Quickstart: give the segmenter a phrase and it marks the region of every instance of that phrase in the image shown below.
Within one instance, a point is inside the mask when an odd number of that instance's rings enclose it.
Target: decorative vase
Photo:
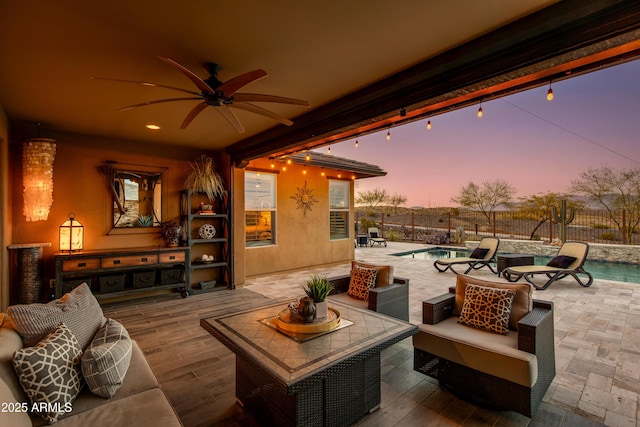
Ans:
[[[305,297],[300,299],[298,306],[298,314],[301,320],[305,323],[310,323],[314,321],[316,310],[315,304],[312,299],[308,297]]]
[[[318,319],[322,319],[328,317],[328,303],[325,299],[325,301],[319,302],[315,302],[315,318]]]

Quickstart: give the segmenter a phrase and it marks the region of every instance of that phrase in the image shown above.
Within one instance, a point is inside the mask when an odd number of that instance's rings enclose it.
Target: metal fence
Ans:
[[[399,208],[396,213],[369,213],[364,210],[357,208],[355,212],[356,234],[366,234],[366,225],[374,225],[382,229],[383,236],[389,240],[413,241],[439,244],[456,242],[456,236],[465,240],[489,236],[518,239],[552,241],[560,238],[561,225],[549,219],[542,221],[540,213],[524,211],[497,211],[486,217],[481,212],[461,209],[448,209],[440,208],[412,210]],[[605,210],[576,209],[574,220],[566,226],[566,240],[574,240],[598,243],[629,244],[640,245],[640,236],[637,231],[626,233],[621,231],[631,227],[627,212],[621,211],[611,214]],[[546,218],[552,218],[550,211]]]

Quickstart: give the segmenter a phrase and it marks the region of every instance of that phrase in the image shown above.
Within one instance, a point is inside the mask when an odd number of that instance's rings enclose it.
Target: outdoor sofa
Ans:
[[[351,272],[358,268],[372,269],[376,269],[375,286],[368,290],[368,297],[362,299],[349,295],[349,288],[352,282],[352,273],[345,275],[328,278],[329,282],[334,286],[335,290],[329,297],[330,300],[335,299],[350,305],[354,305],[369,309],[376,312],[394,317],[405,321],[409,321],[409,279],[394,276],[394,270],[392,265],[375,265],[366,263],[359,261],[352,261]]]
[[[87,285],[82,285],[52,303],[11,306],[7,311],[14,315],[0,314],[0,401],[4,410],[0,411],[0,426],[22,427],[47,425],[88,427],[140,425],[159,427],[177,427],[182,425],[136,342],[130,339],[124,328],[112,319],[105,319],[101,309]],[[93,388],[99,395],[91,391],[85,381],[83,368],[82,375],[71,372],[80,352],[84,355],[91,354],[97,358],[92,362],[106,362],[109,368],[97,370],[84,356],[80,364],[87,364],[87,373]],[[81,387],[80,393],[73,399],[72,388]],[[14,365],[13,358],[19,360],[20,376]],[[95,343],[103,338],[107,339],[106,347]],[[27,393],[23,387],[27,382],[30,387]],[[43,412],[33,412],[34,405]],[[34,374],[39,369],[44,375]],[[27,365],[35,366],[31,372]],[[38,340],[43,333],[45,338]],[[32,321],[25,324],[24,319]]]
[[[414,369],[438,380],[442,385],[463,397],[478,403],[515,411],[529,417],[535,413],[555,375],[553,302],[532,300],[533,288],[529,283],[517,283],[491,282],[460,274],[457,278],[456,287],[450,289],[448,293],[423,302],[423,319],[417,334],[413,336],[414,354]],[[502,301],[502,309],[508,305],[503,302],[510,294],[513,299],[508,309],[492,311],[492,316],[501,314],[499,326],[478,314],[486,311],[488,301]],[[460,321],[474,325],[461,324]]]

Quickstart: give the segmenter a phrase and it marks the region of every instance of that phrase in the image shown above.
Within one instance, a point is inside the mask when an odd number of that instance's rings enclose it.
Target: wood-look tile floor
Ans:
[[[193,295],[183,300],[176,294],[104,305],[105,315],[122,322],[143,350],[164,391],[185,427],[216,426],[262,426],[259,414],[252,414],[235,403],[235,355],[199,326],[200,319],[218,314],[265,304],[270,301],[291,299],[292,288],[262,287],[258,279],[253,285],[234,290],[225,290]],[[595,426],[599,423],[545,403],[532,419],[513,412],[486,409],[457,398],[439,386],[437,382],[412,370],[413,352],[411,340],[407,339],[383,351],[381,364],[382,382],[382,399],[380,409],[360,420],[357,426],[521,426]],[[298,284],[295,291],[301,292]]]

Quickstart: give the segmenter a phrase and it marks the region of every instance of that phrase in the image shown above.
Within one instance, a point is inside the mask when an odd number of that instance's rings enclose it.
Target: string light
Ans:
[[[307,174],[306,165],[304,165],[303,168],[303,175],[306,175]]]
[[[478,118],[482,118],[483,116],[482,102],[481,104],[480,102],[480,106],[477,112],[477,116]]]
[[[427,130],[431,130],[432,129],[432,125],[430,121],[431,120],[428,120],[426,126]]]
[[[289,158],[288,160],[287,158],[287,164],[289,164],[289,166],[292,162],[293,161]]]
[[[270,166],[273,170],[275,168],[275,164],[273,160],[272,159]]]
[[[327,155],[328,153],[330,156],[331,152],[331,146],[329,146],[327,151]]]
[[[358,140],[356,138],[355,145],[354,143],[355,148],[358,148],[359,146]]]
[[[549,101],[551,101],[555,98],[554,97],[553,91],[551,87],[551,82],[550,80],[549,87],[549,88],[547,92],[547,97],[545,98]]]
[[[306,162],[307,161],[310,161],[311,157],[309,153],[307,153],[305,157]]]
[[[390,128],[389,128],[387,133],[386,136],[386,140],[390,140],[391,138],[390,132]]]
[[[323,176],[324,178],[325,174],[324,168],[321,168],[321,176]]]

